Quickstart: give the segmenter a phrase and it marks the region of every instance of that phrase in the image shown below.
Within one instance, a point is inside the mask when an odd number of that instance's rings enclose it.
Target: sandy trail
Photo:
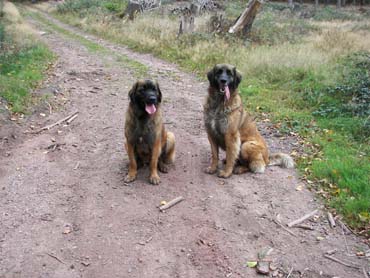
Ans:
[[[256,271],[246,267],[246,262],[256,260],[258,252],[268,246],[275,248],[269,258],[277,263],[282,278],[293,268],[290,277],[364,277],[362,271],[344,266],[323,257],[325,251],[337,249],[336,257],[364,266],[367,261],[346,255],[348,249],[352,255],[368,248],[352,234],[343,235],[341,227],[330,229],[324,213],[311,224],[315,230],[290,229],[298,236],[293,236],[282,229],[272,221],[278,215],[285,224],[321,206],[307,189],[297,192],[296,187],[301,184],[295,171],[271,167],[262,175],[249,173],[224,180],[202,173],[210,158],[210,150],[202,120],[202,107],[207,85],[192,75],[181,71],[174,65],[145,54],[138,54],[121,47],[84,34],[89,40],[97,42],[108,50],[101,53],[90,52],[78,41],[69,39],[57,32],[50,32],[42,23],[29,20],[38,30],[47,32],[42,38],[59,57],[51,81],[43,90],[56,87],[64,94],[56,97],[67,99],[65,106],[44,118],[34,115],[24,122],[21,128],[25,131],[32,125],[40,126],[57,121],[77,109],[80,115],[68,126],[60,126],[40,134],[24,134],[17,144],[2,144],[0,168],[0,220],[0,277],[87,277],[91,278],[116,277],[257,277]],[[164,98],[164,115],[167,129],[175,133],[177,141],[177,157],[175,165],[168,174],[161,174],[161,185],[153,186],[147,182],[148,170],[140,170],[138,179],[128,187],[122,182],[126,172],[127,157],[123,145],[124,114],[128,104],[128,90],[136,79],[137,72],[116,55],[124,55],[149,67],[148,76],[158,79]],[[292,141],[274,137],[270,129],[262,128],[272,150],[290,151]],[[186,200],[161,214],[157,207],[162,200],[170,200],[181,195]],[[77,32],[78,31],[50,18],[59,27]]]

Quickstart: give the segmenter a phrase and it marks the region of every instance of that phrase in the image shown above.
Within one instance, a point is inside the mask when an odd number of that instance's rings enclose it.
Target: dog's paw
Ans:
[[[247,167],[243,166],[236,166],[235,168],[234,166],[233,173],[233,174],[237,174],[238,175],[248,172],[249,169]]]
[[[208,167],[204,170],[205,173],[210,174],[215,174],[217,172],[217,168],[214,168],[210,166]]]
[[[220,170],[218,173],[218,177],[222,178],[226,178],[230,177],[232,173],[229,173],[223,170]]]
[[[124,182],[127,183],[133,182],[136,178],[136,176],[134,175],[129,175],[129,174],[124,178]]]
[[[161,161],[158,165],[158,168],[160,172],[164,173],[168,173],[169,169],[169,166],[162,162]]]
[[[149,182],[154,185],[159,185],[160,181],[160,177],[157,175],[151,175],[149,178]]]

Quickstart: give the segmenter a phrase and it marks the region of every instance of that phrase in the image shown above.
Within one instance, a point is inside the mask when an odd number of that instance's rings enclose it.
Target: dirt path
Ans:
[[[40,126],[57,121],[77,109],[80,115],[68,126],[61,126],[37,135],[24,134],[21,142],[10,149],[7,144],[2,145],[0,172],[1,225],[0,230],[0,277],[87,277],[91,278],[136,277],[257,277],[255,269],[245,268],[246,262],[256,260],[258,252],[267,246],[274,247],[270,258],[277,263],[282,278],[292,269],[291,277],[364,277],[362,271],[344,266],[323,257],[325,251],[337,249],[336,257],[364,266],[367,262],[352,255],[368,248],[351,234],[343,235],[340,227],[333,229],[329,227],[324,213],[311,224],[315,230],[291,229],[297,236],[288,233],[270,220],[279,215],[283,223],[287,223],[321,206],[308,190],[297,191],[296,187],[301,184],[295,171],[271,167],[263,175],[247,174],[224,180],[202,173],[210,158],[210,150],[202,124],[202,106],[207,84],[180,70],[175,66],[147,55],[138,54],[121,47],[87,36],[91,40],[98,42],[110,51],[102,53],[91,53],[77,41],[54,32],[48,32],[42,38],[59,57],[50,86],[64,93],[56,98],[66,100],[66,105],[45,118],[34,116],[22,128],[29,131],[31,125]],[[174,168],[167,174],[161,174],[161,186],[150,186],[147,181],[148,171],[141,171],[136,182],[129,186],[124,186],[123,179],[126,172],[127,157],[123,145],[124,114],[128,104],[127,91],[136,79],[133,68],[117,60],[117,54],[123,54],[149,67],[149,75],[158,79],[165,99],[164,112],[168,130],[175,132],[177,140],[177,159]],[[289,151],[290,143],[275,137],[266,129],[265,133],[272,149]],[[157,207],[162,200],[169,200],[181,195],[186,200],[164,213],[160,213]],[[30,22],[42,31],[46,29],[41,23]],[[55,21],[60,27],[72,29]]]

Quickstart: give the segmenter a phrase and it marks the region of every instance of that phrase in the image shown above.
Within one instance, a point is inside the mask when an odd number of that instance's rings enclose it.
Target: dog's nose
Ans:
[[[150,96],[148,99],[148,101],[152,104],[156,103],[157,99],[157,97],[155,96]]]
[[[224,84],[226,84],[227,80],[225,79],[220,79],[220,82]]]

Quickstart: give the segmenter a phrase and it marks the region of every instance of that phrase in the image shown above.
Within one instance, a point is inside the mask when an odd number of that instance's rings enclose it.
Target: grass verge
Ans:
[[[32,29],[24,23],[16,7],[9,2],[5,2],[3,15],[0,19],[0,97],[6,101],[11,112],[16,113],[26,113],[28,108],[32,102],[32,98],[30,91],[36,87],[44,78],[45,72],[52,61],[54,57],[50,50],[45,46],[37,41],[34,36],[30,35]]]
[[[369,117],[366,113],[369,107],[368,88],[369,72],[368,57],[370,49],[370,34],[362,28],[349,30],[325,20],[338,17],[322,15],[317,18],[321,23],[316,25],[283,7],[278,9],[271,7],[262,11],[256,18],[255,34],[247,41],[232,36],[216,34],[207,32],[208,17],[196,18],[196,29],[194,33],[177,37],[178,22],[176,18],[153,12],[136,18],[134,22],[117,20],[105,10],[99,9],[83,14],[66,8],[55,15],[65,22],[109,40],[126,45],[137,51],[149,52],[179,65],[202,76],[216,63],[227,62],[236,65],[243,74],[244,78],[240,89],[248,109],[251,113],[270,117],[277,127],[288,133],[297,133],[304,138],[303,142],[307,153],[297,158],[300,171],[305,178],[319,184],[327,203],[341,213],[352,227],[366,230],[369,236],[370,204],[369,169],[369,137],[365,131],[368,127]],[[351,26],[365,26],[368,20],[355,15],[341,18],[343,20],[351,20]],[[273,30],[271,24],[275,25]]]

